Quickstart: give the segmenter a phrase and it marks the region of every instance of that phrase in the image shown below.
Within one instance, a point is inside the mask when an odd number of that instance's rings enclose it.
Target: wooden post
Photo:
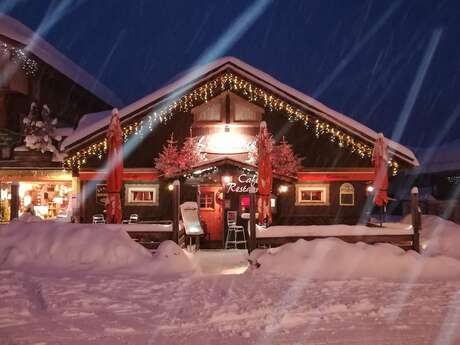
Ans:
[[[11,187],[11,203],[10,216],[10,220],[12,220],[19,217],[19,207],[20,203],[19,194],[19,183],[17,182],[12,182]]]
[[[173,217],[173,236],[172,240],[179,244],[179,216],[180,194],[180,181],[176,179],[173,183],[172,199]]]
[[[71,221],[79,223],[82,222],[81,215],[82,214],[81,209],[81,202],[82,200],[80,196],[81,190],[81,186],[79,177],[79,173],[77,170],[73,170],[72,173],[72,185],[71,208],[72,210]]]
[[[250,232],[250,239],[248,247],[249,254],[250,253],[255,249],[256,249],[256,197],[255,188],[256,187],[252,186],[249,188],[250,204],[249,202],[250,210],[250,220],[249,224]]]
[[[417,187],[413,187],[411,190],[411,206],[412,222],[413,232],[414,230],[413,239],[413,246],[414,250],[420,253],[420,241],[421,219],[421,212],[419,206],[419,192]]]
[[[198,183],[196,193],[197,210],[198,214],[198,218],[200,221],[200,226],[201,224],[200,206],[200,186]],[[200,240],[201,236],[196,236],[196,250],[199,250],[200,248]]]

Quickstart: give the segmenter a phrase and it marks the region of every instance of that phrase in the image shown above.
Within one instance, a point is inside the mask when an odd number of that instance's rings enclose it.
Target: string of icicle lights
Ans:
[[[8,58],[11,61],[19,66],[24,72],[26,76],[35,77],[39,70],[37,61],[29,57],[24,49],[13,46],[6,43],[0,40],[0,56]]]
[[[178,112],[186,112],[227,90],[231,91],[271,111],[281,111],[286,113],[289,120],[302,122],[306,128],[313,131],[316,137],[328,136],[330,141],[342,148],[346,148],[364,159],[371,159],[372,153],[372,147],[359,141],[332,124],[320,119],[313,113],[307,113],[291,105],[265,90],[256,86],[237,75],[227,72],[213,79],[183,95],[165,107],[147,115],[141,120],[122,127],[123,134],[125,143],[131,135],[138,135],[142,136],[153,130],[155,121],[164,122],[169,120]],[[65,168],[79,168],[86,164],[89,157],[103,158],[107,150],[107,139],[103,139],[69,156],[64,163]],[[393,175],[397,174],[400,165],[392,159],[389,163]]]

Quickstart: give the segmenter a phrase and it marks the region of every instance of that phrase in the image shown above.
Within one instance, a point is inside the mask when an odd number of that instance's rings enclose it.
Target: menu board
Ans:
[[[96,203],[104,206],[106,205],[107,195],[107,185],[105,184],[97,184],[96,187]]]

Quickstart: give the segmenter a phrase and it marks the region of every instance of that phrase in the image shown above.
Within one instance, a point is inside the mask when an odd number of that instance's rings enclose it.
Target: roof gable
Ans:
[[[152,93],[120,110],[120,117],[127,136],[146,126],[151,127],[152,122],[156,120],[167,120],[178,110],[188,110],[200,104],[194,103],[198,97],[204,102],[226,90],[230,90],[238,95],[243,96],[256,104],[286,112],[289,119],[302,121],[314,130],[316,135],[328,135],[341,146],[349,146],[360,155],[370,157],[373,145],[378,133],[358,122],[346,116],[331,109],[310,97],[278,81],[267,74],[233,57],[225,57],[205,66],[197,67],[179,79]],[[85,131],[76,132],[63,143],[63,147],[68,150],[74,151],[86,145],[90,145],[96,138],[103,139],[110,118],[104,118],[94,124]],[[399,160],[410,166],[418,166],[418,161],[411,150],[389,139],[390,152]],[[104,144],[99,144],[100,148],[104,148]],[[92,151],[99,149],[93,146]]]
[[[110,90],[104,85],[56,49],[49,43],[26,26],[9,16],[0,13],[0,34],[26,46],[26,50],[28,51],[58,71],[95,95],[106,103],[113,106],[121,106],[121,100]]]

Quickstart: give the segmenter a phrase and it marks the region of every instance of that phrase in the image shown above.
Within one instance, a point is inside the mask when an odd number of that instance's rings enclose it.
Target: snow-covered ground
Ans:
[[[460,263],[454,246],[460,247],[460,226],[438,219],[424,218],[426,255],[422,256],[412,252],[405,253],[389,245],[347,244],[333,238],[288,244],[278,249],[256,252],[250,258],[261,267],[248,267],[246,253],[242,251],[203,251],[185,254],[171,242],[164,243],[156,255],[150,257],[121,232],[101,228],[101,233],[89,239],[84,226],[75,225],[72,229],[63,224],[18,222],[11,226],[0,228],[0,344],[249,344],[382,344],[447,344],[460,345]],[[93,253],[98,246],[103,255]]]

